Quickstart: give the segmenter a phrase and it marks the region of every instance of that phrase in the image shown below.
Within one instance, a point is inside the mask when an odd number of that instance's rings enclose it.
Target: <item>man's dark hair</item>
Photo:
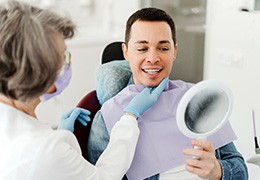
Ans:
[[[131,28],[135,21],[162,21],[166,22],[170,26],[172,33],[172,38],[174,42],[174,45],[176,45],[176,33],[175,24],[173,20],[170,15],[169,15],[164,11],[160,9],[152,7],[148,7],[150,8],[143,8],[137,11],[131,15],[127,21],[126,26],[125,36],[125,40],[126,46],[130,40]]]

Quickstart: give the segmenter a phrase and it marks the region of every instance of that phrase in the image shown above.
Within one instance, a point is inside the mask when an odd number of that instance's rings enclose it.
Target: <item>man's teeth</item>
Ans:
[[[153,69],[147,69],[143,71],[147,72],[145,73],[151,74],[155,74],[159,72],[158,68],[157,70]]]

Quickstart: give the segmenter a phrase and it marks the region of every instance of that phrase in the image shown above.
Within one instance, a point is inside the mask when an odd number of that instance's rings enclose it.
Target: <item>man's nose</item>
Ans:
[[[159,61],[160,59],[158,53],[154,50],[150,50],[148,54],[147,53],[146,61],[152,63],[153,64]]]

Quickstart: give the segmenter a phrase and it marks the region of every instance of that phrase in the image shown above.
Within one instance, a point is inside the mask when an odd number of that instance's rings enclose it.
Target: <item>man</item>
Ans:
[[[243,180],[248,178],[247,169],[245,165],[243,157],[237,151],[232,141],[236,138],[229,123],[209,140],[192,140],[183,136],[178,129],[176,123],[176,110],[178,103],[183,95],[192,85],[192,84],[181,81],[170,81],[163,93],[154,106],[139,117],[139,125],[141,137],[138,142],[134,159],[131,166],[126,175],[129,180],[134,179],[187,179],[201,178],[214,180],[223,179],[239,179]],[[93,122],[90,134],[88,149],[90,158],[90,162],[94,163],[109,141],[109,135],[115,122],[111,120],[123,113],[127,104],[135,94],[139,92],[145,87],[156,87],[165,77],[169,77],[173,63],[176,58],[177,52],[177,47],[174,22],[170,16],[162,10],[155,8],[144,8],[131,15],[126,24],[125,42],[122,46],[125,59],[129,62],[132,73],[132,77],[128,86],[115,96],[103,104],[101,111],[97,114]],[[190,148],[192,146],[201,146],[201,150]],[[199,159],[189,158],[193,156]]]

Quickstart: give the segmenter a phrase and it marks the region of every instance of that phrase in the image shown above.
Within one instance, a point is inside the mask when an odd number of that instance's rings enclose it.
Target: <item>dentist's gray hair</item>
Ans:
[[[16,1],[9,1],[7,4],[0,6],[0,93],[10,98],[18,100],[25,101],[39,96],[43,93],[53,84],[60,69],[64,61],[63,56],[57,49],[57,43],[54,34],[59,33],[66,39],[74,37],[75,25],[69,18],[60,16],[49,10],[46,10]]]

